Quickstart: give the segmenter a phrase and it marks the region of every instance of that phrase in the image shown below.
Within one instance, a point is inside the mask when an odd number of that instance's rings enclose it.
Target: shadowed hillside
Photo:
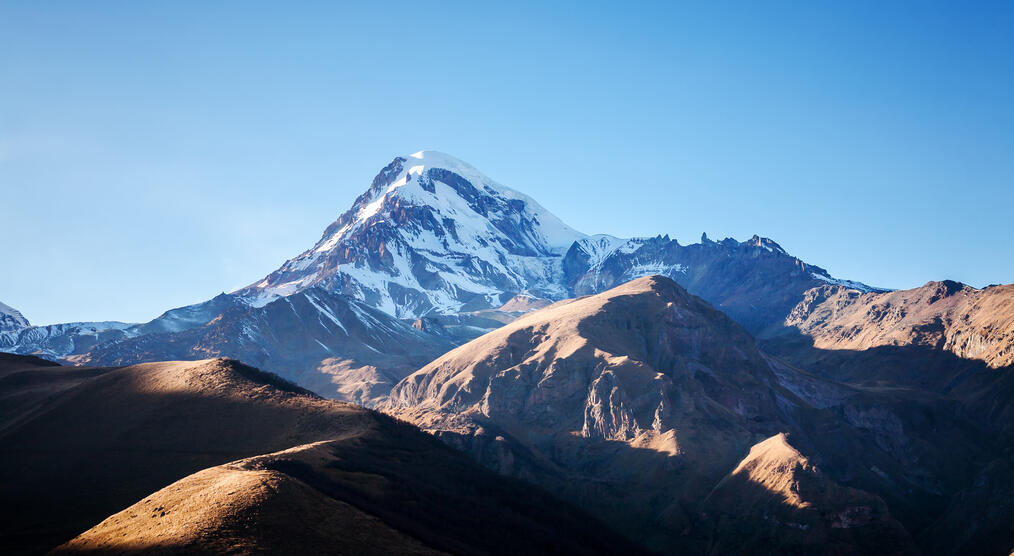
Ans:
[[[357,406],[325,400],[272,375],[230,360],[153,363],[115,369],[87,379],[44,400],[30,418],[9,427],[0,435],[0,465],[13,480],[2,483],[3,517],[0,538],[8,553],[34,553],[53,547],[136,502],[142,505],[154,497],[161,508],[143,520],[111,527],[125,516],[115,517],[74,544],[71,548],[156,549],[162,546],[213,552],[234,541],[239,552],[250,552],[259,537],[239,538],[262,526],[265,543],[274,531],[303,537],[302,541],[274,538],[278,550],[329,547],[329,553],[359,552],[365,537],[347,534],[350,520],[360,521],[379,534],[398,531],[384,542],[369,545],[378,552],[431,549],[463,553],[570,552],[587,553],[629,551],[629,545],[577,510],[527,486],[495,476],[416,428]],[[226,504],[225,497],[242,486],[246,491]],[[182,482],[156,495],[150,494],[182,478]],[[21,386],[5,384],[7,395]]]

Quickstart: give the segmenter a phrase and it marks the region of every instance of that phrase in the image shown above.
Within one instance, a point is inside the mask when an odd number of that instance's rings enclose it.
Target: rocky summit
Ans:
[[[367,190],[328,228],[316,245],[287,262],[263,280],[237,293],[258,302],[316,285],[351,296],[398,317],[415,317],[434,312],[445,313],[500,306],[523,289],[554,298],[567,295],[562,283],[560,260],[567,249],[584,235],[570,228],[528,196],[493,181],[465,162],[435,151],[422,151],[395,159],[381,170]]]

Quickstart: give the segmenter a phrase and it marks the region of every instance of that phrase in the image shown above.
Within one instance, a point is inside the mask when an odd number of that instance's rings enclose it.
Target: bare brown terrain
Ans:
[[[993,369],[1009,366],[1014,362],[1014,285],[996,286],[978,289],[952,281],[928,282],[920,288],[882,293],[863,293],[840,286],[824,286],[807,291],[803,299],[787,317],[786,323],[812,339],[814,347],[825,350],[863,350],[883,346],[924,346],[952,353],[960,358],[981,360]]]
[[[953,496],[974,482],[978,469],[993,456],[986,434],[954,402],[934,393],[849,386],[812,374],[766,355],[741,326],[665,277],[642,278],[597,295],[557,302],[447,353],[395,386],[385,410],[418,424],[498,471],[531,480],[589,509],[653,550],[725,553],[811,553],[832,542],[836,553],[912,553],[939,522]],[[792,443],[750,459],[751,448],[787,432]],[[805,484],[796,506],[786,503],[786,489]]]
[[[332,553],[438,551],[461,553],[595,553],[637,550],[578,510],[526,485],[493,475],[420,430],[361,407],[320,398],[273,375],[230,360],[153,363],[96,372],[86,368],[62,368],[82,374],[67,388],[67,377],[53,375],[56,384],[27,419],[12,423],[0,433],[0,464],[8,478],[0,487],[4,502],[0,541],[6,553],[35,553],[51,549],[135,503],[139,506],[112,517],[62,550],[71,551],[216,552],[227,549],[239,553],[259,551],[261,545],[284,551],[303,549]],[[5,382],[4,396],[25,390],[24,384]],[[355,523],[362,525],[361,533],[347,534]],[[370,532],[388,536],[378,540],[363,536]]]
[[[524,313],[543,308],[552,304],[551,300],[524,294],[517,294],[505,303],[498,310],[511,313]]]
[[[1014,509],[1010,501],[1014,495],[1014,353],[1014,284],[977,289],[953,281],[931,282],[919,288],[885,293],[862,293],[833,286],[810,289],[785,322],[797,332],[766,338],[764,348],[781,358],[823,376],[870,391],[885,393],[909,406],[910,423],[895,425],[909,436],[929,429],[936,437],[939,425],[963,420],[974,421],[976,430],[948,440],[939,437],[934,441],[954,456],[933,458],[941,462],[952,460],[951,471],[931,473],[948,480],[960,475],[964,479],[932,488],[949,494],[920,504],[928,508],[941,504],[938,516],[922,532],[922,544],[940,553],[1007,554],[1014,543],[1014,528],[1009,517]],[[958,450],[952,443],[975,434],[981,439]],[[924,456],[917,460],[923,464],[933,460]],[[969,462],[963,471],[958,462]]]
[[[257,467],[255,462],[241,461],[204,470],[174,483],[109,518],[56,549],[55,554],[98,552],[193,553],[216,554],[229,553],[324,554],[341,547],[350,554],[441,554],[348,504],[334,499],[283,473]]]
[[[752,553],[787,553],[808,542],[819,547],[822,553],[894,553],[915,552],[907,533],[891,515],[883,500],[864,491],[842,486],[832,480],[792,445],[786,434],[780,433],[752,446],[747,456],[713,490],[703,504],[701,528],[710,528],[708,553],[719,554],[742,552],[743,548],[739,543],[746,538]],[[884,543],[894,539],[896,544]]]
[[[866,293],[828,285],[808,290],[787,321],[796,333],[770,336],[761,345],[739,324],[666,277],[637,279],[602,293],[552,304],[417,320],[414,329],[455,340],[503,325],[440,357],[396,384],[381,409],[437,436],[354,405],[325,400],[269,373],[225,359],[96,368],[58,366],[37,358],[0,355],[0,465],[17,479],[0,487],[5,504],[0,544],[16,553],[37,553],[61,544],[59,552],[233,553],[516,553],[687,552],[691,553],[1006,554],[1014,542],[1010,500],[1014,499],[1014,376],[1009,373],[1012,285],[978,290],[947,281],[904,292]],[[362,373],[335,360],[333,373],[366,385],[379,369]]]
[[[45,402],[56,395],[89,379],[107,372],[109,368],[94,368],[84,369],[62,366],[51,361],[32,356],[17,355],[0,352],[0,412],[0,436],[6,430],[29,418],[45,407]]]

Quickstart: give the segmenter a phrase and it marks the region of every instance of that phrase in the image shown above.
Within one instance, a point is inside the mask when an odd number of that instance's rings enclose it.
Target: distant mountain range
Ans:
[[[716,243],[704,237],[699,245],[683,246],[667,237],[624,239],[603,235],[589,236],[570,228],[528,196],[497,183],[463,161],[435,151],[422,151],[395,159],[378,173],[367,191],[325,231],[319,242],[263,279],[235,293],[256,305],[318,284],[331,292],[345,294],[394,316],[407,318],[497,308],[520,292],[553,300],[602,291],[640,276],[662,274],[699,291],[704,298],[751,326],[764,326],[785,315],[798,300],[802,291],[828,282],[864,291],[876,290],[861,283],[836,279],[822,269],[792,257],[773,241],[755,236],[743,243],[728,239]]]
[[[755,236],[744,243],[729,239],[683,246],[667,237],[624,239],[603,235],[589,236],[570,228],[528,196],[497,183],[466,163],[436,151],[422,151],[395,159],[378,173],[365,193],[326,230],[318,243],[251,286],[190,306],[172,309],[148,323],[88,322],[32,327],[14,311],[0,332],[0,350],[93,364],[130,364],[144,361],[228,356],[268,366],[322,395],[366,403],[385,394],[387,386],[456,343],[467,341],[503,324],[521,312],[515,300],[522,297],[529,308],[574,296],[599,292],[637,277],[656,274],[668,276],[722,310],[755,333],[777,332],[788,314],[810,288],[830,283],[863,292],[880,291],[860,283],[833,278],[827,271],[792,257],[773,241]],[[374,330],[396,330],[401,339],[331,336],[331,331],[363,329],[362,315],[368,315]],[[271,303],[308,291],[315,292],[276,306]],[[399,343],[416,356],[398,360]],[[331,310],[332,304],[356,310]],[[406,329],[419,317],[415,332]]]
[[[257,307],[240,303],[229,306],[204,325],[175,332],[143,334],[94,347],[85,354],[73,357],[73,361],[95,365],[123,365],[144,361],[192,359],[196,354],[206,357],[228,356],[256,365],[271,368],[289,379],[328,397],[366,404],[385,395],[399,379],[455,346],[453,339],[422,330],[346,296],[332,294],[320,288],[312,287]],[[221,296],[231,301],[235,297]]]
[[[148,323],[93,322],[32,326],[18,311],[0,304],[0,350],[84,365],[67,369],[20,355],[0,354],[0,447],[15,478],[6,488],[37,514],[13,514],[11,522],[32,532],[55,498],[32,507],[36,491],[53,481],[81,500],[90,487],[66,483],[84,467],[52,457],[52,446],[78,446],[92,436],[102,441],[78,463],[114,484],[128,476],[129,492],[114,492],[64,525],[63,540],[110,515],[61,549],[71,551],[149,546],[151,530],[199,550],[246,543],[284,550],[361,550],[346,523],[359,520],[396,552],[553,552],[552,528],[561,530],[559,551],[688,553],[1009,554],[1014,543],[1014,285],[975,288],[947,280],[895,292],[836,277],[763,237],[682,244],[666,236],[627,239],[578,233],[523,193],[498,184],[464,162],[431,150],[395,158],[313,246],[250,286],[162,314]],[[427,445],[408,421],[513,482],[501,483]],[[208,430],[243,449],[207,453],[202,418],[214,426]],[[337,527],[314,529],[281,514],[279,507],[299,509]],[[317,399],[288,381],[328,398],[355,402],[398,417],[398,425],[374,413]],[[157,481],[136,470],[152,464],[147,449],[168,450]],[[576,506],[588,511],[596,541],[575,534]],[[203,499],[216,502],[208,535],[183,525],[203,519]],[[268,524],[305,536],[305,544],[257,529]],[[521,504],[503,513],[505,488],[519,488]],[[165,363],[228,357],[275,372],[278,377],[233,361]],[[497,519],[497,543],[474,532],[487,530],[486,518]],[[33,367],[4,374],[5,360]],[[543,501],[549,511],[518,518]],[[469,490],[472,477],[493,490]],[[183,508],[169,520],[160,513],[168,507]],[[227,490],[243,488],[232,508]],[[195,447],[202,457],[177,459]],[[411,463],[430,456],[424,470]]]

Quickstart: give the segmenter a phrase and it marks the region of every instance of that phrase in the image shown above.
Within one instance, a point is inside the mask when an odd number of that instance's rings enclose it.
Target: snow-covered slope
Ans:
[[[497,307],[524,289],[542,297],[559,298],[566,296],[560,263],[563,254],[584,235],[570,228],[528,196],[497,183],[469,165],[444,153],[422,151],[395,159],[376,176],[368,190],[328,228],[315,246],[290,260],[263,280],[236,293],[259,305],[315,285],[350,296],[393,315],[403,317]]]
[[[49,359],[59,359],[71,354],[82,353],[100,344],[132,337],[131,328],[139,325],[114,321],[104,321],[102,322],[75,322],[29,327],[7,332],[0,332],[0,351],[12,353],[37,355]]]
[[[30,326],[29,321],[17,310],[1,302],[0,303],[0,333],[9,332],[14,332]]]
[[[27,326],[10,330],[0,329],[0,351],[23,354],[32,354],[55,360],[83,354],[103,344],[109,344],[144,336],[169,332],[179,332],[204,325],[230,308],[249,306],[242,298],[224,293],[206,301],[188,306],[171,309],[149,322],[140,324],[115,321],[75,322],[38,326]]]
[[[238,359],[253,365],[272,369],[280,375],[324,396],[368,405],[385,396],[397,381],[454,346],[451,340],[423,331],[385,313],[359,303],[346,296],[333,294],[319,288],[310,288],[259,307],[236,304],[227,307],[207,323],[180,331],[155,332],[97,346],[86,354],[72,358],[76,363],[110,366],[162,360],[192,360],[216,356]],[[176,311],[177,316],[201,313],[183,308]]]

